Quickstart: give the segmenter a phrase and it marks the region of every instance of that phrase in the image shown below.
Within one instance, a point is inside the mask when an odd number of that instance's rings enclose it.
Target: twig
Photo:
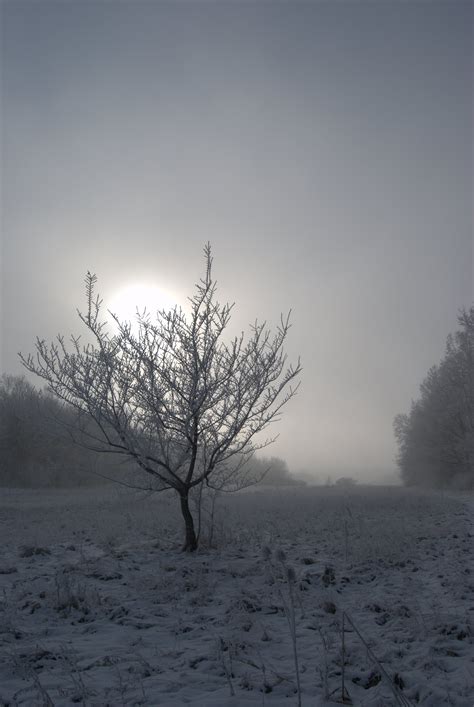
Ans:
[[[344,654],[344,620],[346,620],[350,625],[359,639],[366,648],[367,654],[370,658],[377,666],[381,674],[386,680],[398,704],[404,707],[412,707],[411,703],[406,696],[402,694],[397,685],[393,681],[385,669],[375,655],[359,630],[358,630],[353,621],[345,611],[342,612],[343,646],[343,656]],[[342,671],[344,676],[344,665]]]

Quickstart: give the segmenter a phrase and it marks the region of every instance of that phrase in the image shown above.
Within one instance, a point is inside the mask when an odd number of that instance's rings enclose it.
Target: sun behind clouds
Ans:
[[[170,292],[151,284],[143,283],[130,283],[117,290],[110,298],[106,304],[108,310],[117,316],[120,322],[129,322],[134,323],[137,319],[137,310],[141,315],[145,309],[153,318],[157,311],[165,310],[169,311],[178,303],[177,298]]]

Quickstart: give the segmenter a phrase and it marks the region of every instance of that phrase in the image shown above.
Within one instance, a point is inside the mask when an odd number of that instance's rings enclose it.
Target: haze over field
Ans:
[[[286,409],[272,453],[286,459],[291,469],[381,479],[394,468],[393,416],[408,409],[427,370],[443,356],[446,335],[456,328],[457,309],[473,302],[472,183],[472,2],[161,3],[104,3],[16,2],[2,1],[1,308],[0,372],[22,373],[17,351],[33,351],[35,338],[81,331],[74,308],[83,304],[83,279],[87,269],[97,273],[104,302],[126,317],[131,299],[141,306],[184,304],[202,270],[201,249],[210,240],[221,301],[236,301],[232,330],[237,333],[257,318],[276,324],[282,311],[294,310],[288,345],[290,359],[300,354],[304,368],[300,393]]]

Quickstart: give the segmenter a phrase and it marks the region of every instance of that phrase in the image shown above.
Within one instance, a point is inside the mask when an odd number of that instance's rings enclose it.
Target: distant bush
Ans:
[[[354,487],[357,483],[357,481],[351,477],[340,477],[335,481],[335,485],[339,487],[347,488]]]
[[[290,472],[286,461],[280,458],[276,457],[267,458],[263,457],[254,457],[249,463],[253,475],[258,478],[263,474],[265,474],[259,484],[262,486],[287,486],[291,485],[304,486],[305,482],[294,477]]]

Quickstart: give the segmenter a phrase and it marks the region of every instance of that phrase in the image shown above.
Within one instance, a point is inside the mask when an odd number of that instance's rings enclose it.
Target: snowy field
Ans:
[[[360,487],[346,492],[329,487],[249,492],[217,500],[212,546],[206,540],[209,534],[208,515],[203,514],[203,547],[193,555],[180,554],[181,520],[173,515],[178,505],[172,496],[139,497],[129,490],[115,488],[74,491],[40,491],[1,490],[0,625],[0,705],[194,705],[220,707],[235,705],[298,706],[297,684],[292,629],[294,625],[302,705],[314,707],[340,702],[344,667],[344,686],[354,705],[450,705],[474,707],[474,621],[473,504],[469,499],[411,492],[397,488]],[[344,615],[344,654],[341,646]]]

